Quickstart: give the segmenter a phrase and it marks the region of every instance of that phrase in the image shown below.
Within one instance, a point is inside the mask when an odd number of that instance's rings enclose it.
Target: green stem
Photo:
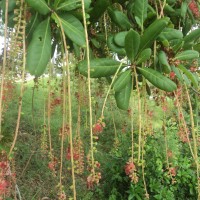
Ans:
[[[120,64],[115,74],[114,75],[114,76],[110,85],[108,89],[108,92],[107,93],[102,107],[101,118],[104,116],[105,104],[106,106],[107,99],[110,92],[113,84],[120,69],[123,63],[120,63]]]

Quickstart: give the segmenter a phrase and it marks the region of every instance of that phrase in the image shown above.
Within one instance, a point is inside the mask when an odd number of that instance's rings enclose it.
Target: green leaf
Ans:
[[[131,29],[127,34],[125,38],[125,48],[127,56],[131,61],[132,62],[136,56],[137,55],[140,43],[140,35],[135,31]]]
[[[31,8],[32,8],[41,14],[44,15],[48,14],[51,10],[48,6],[46,2],[44,1],[46,0],[25,0]]]
[[[187,77],[192,83],[193,85],[197,90],[198,87],[198,81],[194,75],[182,65],[179,65],[178,67]]]
[[[110,3],[109,4],[109,0],[97,0],[95,3],[93,8],[90,14],[90,19],[92,22],[96,22],[102,15],[106,10]]]
[[[100,48],[101,46],[100,42],[97,40],[93,38],[92,37],[91,41],[93,45],[97,48]]]
[[[79,59],[81,55],[81,51],[79,46],[77,44],[73,43],[73,47],[74,55],[77,56],[75,57]]]
[[[170,13],[175,13],[175,11],[172,6],[171,6],[167,4],[165,4],[164,10],[167,14],[168,15],[172,14]]]
[[[172,48],[175,53],[179,51],[182,47],[184,43],[184,41],[180,40],[176,42],[177,43],[173,45]]]
[[[187,3],[186,1],[183,1],[181,5],[181,16],[184,20],[187,12],[187,6],[188,8]]]
[[[61,10],[68,11],[73,10],[77,8],[80,8],[81,6],[81,0],[65,0],[64,2],[59,5],[58,6],[56,9],[57,10]]]
[[[84,0],[84,2],[85,10],[89,9],[91,4],[92,0]]]
[[[145,33],[141,36],[140,49],[139,47],[140,51],[140,52],[145,49],[151,47],[151,46],[156,39],[163,30],[167,25],[169,21],[169,18],[161,18],[163,19],[158,19],[153,22],[144,32]]]
[[[184,40],[185,44],[188,43],[194,42],[200,38],[200,28],[196,29],[192,31],[187,35],[185,36],[183,40]]]
[[[193,46],[193,48],[194,50],[199,52],[200,54],[200,43],[199,43]]]
[[[40,22],[38,15],[38,12],[35,13],[35,14],[31,16],[31,18],[29,22],[27,22],[26,29],[26,39],[29,41],[31,38],[34,31],[39,24]]]
[[[164,51],[160,51],[158,55],[158,58],[159,62],[163,67],[163,71],[166,73],[170,73],[171,71],[170,65],[169,65],[167,56]]]
[[[85,38],[84,29],[82,24],[77,18],[70,14],[67,13],[61,14],[58,16],[54,14],[52,16],[55,20],[59,27],[61,23],[65,33],[68,37],[71,40],[78,45],[82,47],[85,47],[86,43]],[[59,22],[60,20],[60,24]]]
[[[107,42],[107,44],[110,50],[118,54],[123,56],[127,54],[126,53],[125,49],[121,47],[116,45],[114,41],[114,36],[109,36]]]
[[[108,11],[109,15],[113,22],[117,24],[115,25],[117,25],[123,30],[127,30],[131,28],[131,25],[128,18],[127,17],[123,12],[117,10],[113,10],[110,6],[108,9]]]
[[[96,33],[95,36],[96,39],[101,42],[106,42],[106,35],[103,33]]]
[[[187,87],[191,86],[191,82],[185,74],[183,74],[184,84],[185,82],[186,86],[189,86]]]
[[[118,46],[123,47],[125,46],[125,38],[128,32],[126,31],[122,31],[124,32],[120,32],[114,35],[114,41]]]
[[[11,28],[13,28],[16,23],[14,20],[16,18],[16,14],[15,16],[14,11],[9,12],[11,13],[7,13],[9,14],[7,26]],[[5,14],[3,11],[2,16],[2,20],[5,24]]]
[[[14,9],[16,5],[16,0],[9,0],[8,3],[8,13],[14,10]],[[2,4],[1,7],[4,13],[5,13],[6,5],[6,0],[2,0]]]
[[[106,58],[97,58],[99,59],[94,59],[90,60],[90,77],[93,78],[107,77],[112,75],[115,74],[120,65],[120,62],[116,61],[112,59]],[[85,60],[80,62],[79,61],[78,68],[79,72],[83,75],[87,77],[88,75],[88,68],[87,61]]]
[[[141,68],[139,67],[137,68],[144,77],[155,86],[158,88],[168,92],[171,92],[177,89],[177,87],[175,83],[174,82],[157,71],[150,68]]]
[[[147,18],[147,14],[148,0],[135,0],[133,9],[135,16],[136,20],[137,19],[136,21],[141,28],[143,28],[143,24],[146,18]]]
[[[113,85],[113,90],[114,88],[115,92],[119,92],[121,90],[129,83],[132,78],[131,74],[131,70],[129,68],[129,70],[122,72],[116,80]]]
[[[40,23],[35,30],[33,34],[32,39],[28,47],[27,54],[27,61],[26,66],[29,72],[33,75],[37,76],[37,77],[43,74],[49,61],[51,57],[51,34],[50,23],[50,19],[48,18]]]
[[[161,33],[159,36],[159,37],[163,37],[167,39],[169,41],[176,39],[182,39],[183,37],[182,31],[176,29],[170,28],[165,28]]]
[[[132,80],[130,80],[124,88],[118,92],[115,93],[115,98],[117,105],[117,107],[123,110],[127,110],[129,106],[130,96],[131,96],[132,84]]]
[[[187,60],[197,59],[199,56],[199,52],[198,52],[194,50],[187,50],[176,54],[175,59],[178,60],[184,60],[182,61]]]
[[[183,78],[181,74],[179,69],[173,65],[171,67],[173,72],[175,73],[178,79],[182,84],[183,82]]]
[[[149,58],[150,60],[150,57],[152,53],[152,52],[151,48],[146,48],[148,49],[145,49],[139,54],[137,59],[136,64],[141,64],[142,62],[146,62]]]

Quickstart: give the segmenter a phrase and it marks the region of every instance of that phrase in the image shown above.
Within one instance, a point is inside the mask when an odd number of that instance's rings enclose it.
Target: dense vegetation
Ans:
[[[199,68],[200,34],[199,21],[200,15],[199,8],[200,4],[194,0],[129,0],[8,0],[0,0],[2,24],[4,31],[4,46],[1,57],[0,122],[0,199],[76,199],[123,200],[164,199],[169,200],[186,199],[191,200],[200,199],[199,150],[200,140],[199,113]],[[34,79],[29,81],[30,74]]]

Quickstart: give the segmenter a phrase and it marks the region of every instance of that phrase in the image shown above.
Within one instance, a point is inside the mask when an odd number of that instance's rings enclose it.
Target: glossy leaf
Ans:
[[[151,24],[144,32],[145,33],[141,36],[140,49],[139,47],[140,51],[140,52],[145,49],[151,47],[151,46],[156,39],[163,30],[167,25],[169,21],[169,18],[161,18],[163,19],[158,19]]]
[[[164,51],[160,51],[158,54],[158,58],[159,62],[163,68],[163,71],[166,73],[170,73],[171,70],[170,65],[169,65],[167,56]]]
[[[48,14],[51,10],[48,6],[45,0],[25,0],[31,8],[32,8],[36,11],[43,15],[44,15]]]
[[[109,36],[107,43],[108,46],[110,50],[120,55],[126,55],[126,52],[124,48],[116,45],[114,41],[114,36]]]
[[[117,107],[123,110],[127,110],[129,106],[130,96],[131,96],[132,84],[132,80],[130,80],[124,88],[118,92],[115,93],[115,98],[117,105]]]
[[[64,2],[59,5],[58,6],[56,9],[57,10],[61,10],[68,11],[73,10],[77,8],[80,8],[81,6],[81,0],[65,0]]]
[[[166,14],[170,15],[171,13],[175,13],[175,11],[172,6],[171,6],[167,4],[166,4],[164,8],[164,10],[166,13]]]
[[[168,92],[171,92],[177,89],[177,87],[175,83],[171,80],[168,78],[164,76],[159,72],[150,68],[141,68],[139,67],[137,68],[144,77],[155,86],[158,88]]]
[[[114,35],[114,41],[118,46],[123,47],[125,46],[125,38],[128,32],[126,31],[122,31],[124,32],[120,32]]]
[[[82,47],[84,47],[86,44],[84,30],[82,23],[75,17],[73,15],[66,13],[65,14],[61,14],[57,17],[59,17],[59,19],[53,14],[52,16],[55,20],[59,27],[60,25],[59,21],[60,21],[64,30],[64,31],[68,38],[78,45]]]
[[[109,8],[108,11],[110,17],[115,24],[116,22],[116,26],[117,25],[123,30],[127,30],[131,28],[131,25],[127,17],[122,11],[114,10],[111,8]]]
[[[187,6],[188,8],[187,3],[186,1],[183,1],[181,5],[181,16],[184,20],[185,19],[187,11]]]
[[[91,4],[92,0],[84,0],[84,2],[85,10],[89,9]]]
[[[197,90],[198,87],[198,81],[194,75],[182,65],[179,65],[178,67],[187,77],[192,83],[193,85]]]
[[[161,33],[159,36],[159,37],[163,37],[167,39],[169,41],[176,39],[182,39],[183,37],[182,31],[176,29],[170,28],[165,28]]]
[[[112,59],[106,58],[97,58],[99,59],[94,59],[90,60],[90,77],[93,78],[107,77],[112,75],[116,72],[120,65],[120,62],[116,61]],[[85,60],[83,61],[81,61],[78,65],[78,69],[81,74],[87,77],[88,75],[88,70],[87,61]]]
[[[135,31],[131,29],[127,34],[125,38],[125,48],[127,56],[132,62],[136,56],[137,55],[140,43],[140,35]]]
[[[137,59],[136,64],[142,64],[140,63],[145,62],[149,59],[150,59],[152,52],[151,48],[146,48],[148,49],[145,49],[139,54]]]
[[[148,0],[135,0],[133,9],[136,21],[141,28],[143,28],[143,24],[146,18],[147,18],[147,14]]]
[[[40,21],[38,16],[38,12],[36,13],[35,14],[31,16],[31,18],[29,22],[27,22],[26,29],[26,39],[29,41],[31,38],[33,33],[38,25],[39,25]]]
[[[175,53],[177,52],[183,47],[184,41],[180,40],[176,42],[177,43],[173,45],[172,48]]]
[[[175,59],[178,60],[188,60],[197,59],[199,57],[199,53],[197,51],[193,50],[188,50],[181,52],[177,54],[176,53]]]
[[[129,70],[122,72],[116,80],[113,85],[113,90],[114,88],[115,92],[119,92],[121,90],[129,83],[132,78],[131,74],[131,70],[129,68]]]
[[[187,35],[185,36],[183,40],[184,40],[185,43],[190,43],[195,41],[200,38],[200,28],[196,29],[192,31]]]
[[[35,30],[33,34],[32,39],[28,47],[27,54],[27,61],[26,66],[29,72],[33,75],[37,76],[37,77],[43,74],[49,61],[51,57],[51,34],[50,23],[50,19],[48,18],[40,23]]]

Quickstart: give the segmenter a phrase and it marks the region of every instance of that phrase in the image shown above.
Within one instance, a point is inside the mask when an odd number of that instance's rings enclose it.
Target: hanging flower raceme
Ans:
[[[71,150],[69,146],[67,149],[66,159],[69,160],[71,159]],[[74,150],[73,154],[73,158],[74,160],[78,160],[79,158],[79,153]]]
[[[199,10],[198,5],[195,1],[196,0],[192,0],[189,4],[188,6],[189,8],[192,12],[194,16],[198,18],[199,16],[200,18],[200,14]]]
[[[137,183],[138,181],[138,177],[136,173],[136,167],[134,163],[133,164],[133,160],[132,162],[131,159],[126,163],[125,167],[125,171],[126,175],[130,177],[132,182]]]
[[[6,196],[7,198],[7,194],[8,194],[11,187],[11,176],[15,177],[13,176],[15,175],[11,173],[10,168],[9,162],[8,162],[6,153],[5,152],[1,152],[0,155],[0,160],[3,160],[1,161],[0,162],[0,200],[3,200]]]
[[[92,189],[96,183],[98,185],[101,178],[101,173],[99,172],[93,174],[92,172],[87,178],[87,187],[88,189]]]
[[[176,168],[174,167],[170,167],[169,170],[169,174],[174,177],[176,176]]]
[[[93,132],[96,136],[97,135],[103,132],[103,130],[105,127],[105,123],[103,122],[103,118],[100,118],[97,122],[97,123],[93,125]]]

